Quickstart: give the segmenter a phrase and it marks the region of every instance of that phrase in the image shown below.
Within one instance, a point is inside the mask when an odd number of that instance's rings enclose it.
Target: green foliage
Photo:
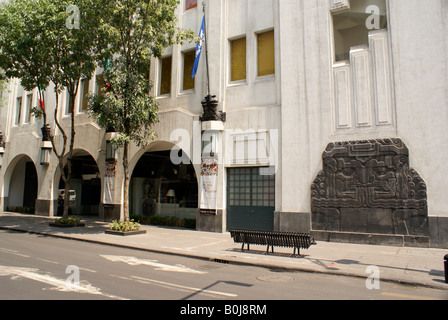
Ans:
[[[195,229],[196,227],[196,219],[190,218],[182,218],[171,216],[149,216],[135,215],[131,215],[131,218],[136,221],[138,221],[143,224],[151,225],[166,226],[186,228]]]
[[[148,78],[151,57],[161,57],[163,49],[176,43],[194,39],[193,32],[179,29],[176,25],[177,19],[175,11],[180,1],[175,0],[161,0],[157,1],[135,0],[109,0],[104,5],[100,29],[103,30],[100,65],[105,69],[104,75],[105,81],[108,85],[99,96],[91,96],[89,107],[92,116],[103,128],[114,128],[119,136],[111,142],[120,147],[133,141],[142,147],[156,136],[151,127],[158,122],[158,109],[156,101],[149,93],[152,86]]]
[[[27,213],[33,214],[35,210],[35,208],[34,207],[30,207],[14,206],[9,206],[11,207],[7,207],[6,211],[12,212]]]
[[[80,219],[77,217],[60,217],[62,218],[57,218],[55,219],[55,223],[62,224],[76,224],[80,223]]]
[[[140,223],[136,222],[132,219],[131,220],[126,222],[126,221],[113,220],[111,225],[110,226],[110,230],[117,231],[135,231],[140,229]]]
[[[71,111],[71,119],[70,128],[65,128],[59,124],[58,113],[58,102],[59,94],[66,88],[72,99],[69,108],[73,110],[75,98],[81,78],[86,78],[90,79],[97,66],[98,57],[104,43],[100,40],[104,38],[98,17],[103,15],[104,6],[102,1],[94,0],[11,0],[0,4],[0,69],[4,70],[4,74],[7,79],[15,78],[20,79],[21,86],[27,91],[32,91],[35,87],[39,88],[39,100],[45,101],[45,90],[52,83],[56,99],[54,117],[54,121],[62,136],[63,145],[58,149],[53,143],[53,150],[58,159],[64,185],[69,189],[71,171],[70,166],[70,160],[73,152],[75,132],[75,120]],[[72,14],[66,10],[71,5],[79,8],[80,18],[79,28],[68,28],[67,24]],[[44,126],[48,124],[46,110],[33,105],[33,114],[38,117],[43,116]],[[67,154],[68,142],[68,171],[64,170],[62,158]],[[64,203],[64,217],[68,216],[68,196]],[[65,131],[70,129],[70,139]]]
[[[121,57],[111,62],[111,67],[109,71],[105,72],[105,80],[110,86],[111,90],[99,96],[91,96],[90,112],[100,126],[107,128],[114,128],[119,134],[117,138],[111,141],[116,147],[121,147],[127,142],[134,141],[139,145],[143,145],[153,137],[152,126],[158,122],[158,109],[156,101],[149,93],[150,85],[143,71],[130,72],[126,69]]]
[[[102,35],[97,31],[98,27],[98,20],[96,16],[102,8],[100,1],[94,0],[11,0],[0,4],[0,65],[5,71],[6,78],[19,78],[25,90],[30,91],[37,87],[42,88],[47,88],[51,81],[55,84],[55,89],[59,94],[64,88],[77,84],[80,78],[85,77],[90,78],[96,67],[97,54],[100,44],[98,40]],[[79,29],[70,29],[66,27],[66,22],[70,15],[66,10],[69,5],[78,5],[81,16]]]

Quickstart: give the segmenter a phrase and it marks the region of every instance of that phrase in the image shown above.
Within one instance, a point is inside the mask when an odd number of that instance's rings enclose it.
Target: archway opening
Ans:
[[[70,191],[69,214],[78,215],[97,216],[99,213],[99,207],[101,200],[101,179],[99,170],[96,161],[91,155],[84,151],[77,151],[72,158],[72,173],[70,187]],[[57,214],[58,216],[62,215],[63,209],[63,200],[65,187],[61,176],[59,181],[58,192],[58,203]]]
[[[34,213],[35,205],[38,193],[38,182],[37,171],[33,161],[29,157],[25,155],[12,162],[11,173],[9,183],[8,195],[5,200],[5,209],[8,211],[12,211],[26,213]]]
[[[165,151],[159,151],[147,152],[141,156],[133,171],[130,182],[130,214],[133,215],[151,217],[157,216],[195,219],[198,206],[198,182],[194,168],[191,163],[187,164],[182,163],[178,165],[173,164],[170,158],[170,150]]]

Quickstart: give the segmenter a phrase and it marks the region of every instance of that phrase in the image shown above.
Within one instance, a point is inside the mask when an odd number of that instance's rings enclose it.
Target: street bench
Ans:
[[[258,245],[267,245],[266,254],[269,252],[269,247],[271,247],[271,251],[274,252],[274,246],[295,248],[292,255],[294,258],[296,250],[298,255],[300,255],[300,249],[307,249],[316,244],[313,238],[308,234],[304,233],[296,233],[276,231],[246,230],[248,229],[230,229],[229,232],[235,243],[242,243],[241,251],[244,252],[244,245],[247,244],[247,250],[249,250],[249,244]]]

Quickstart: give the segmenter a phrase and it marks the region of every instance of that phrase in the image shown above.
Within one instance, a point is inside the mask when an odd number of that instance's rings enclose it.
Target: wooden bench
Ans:
[[[300,249],[308,249],[312,245],[316,244],[313,238],[308,234],[304,233],[297,233],[274,231],[248,230],[246,229],[230,229],[229,232],[235,243],[242,243],[241,251],[244,252],[244,245],[247,244],[247,250],[249,250],[249,244],[260,245],[267,245],[266,254],[269,252],[269,247],[271,247],[271,251],[274,252],[274,246],[295,248],[294,249],[292,256],[294,256],[297,248],[297,254],[300,255]]]

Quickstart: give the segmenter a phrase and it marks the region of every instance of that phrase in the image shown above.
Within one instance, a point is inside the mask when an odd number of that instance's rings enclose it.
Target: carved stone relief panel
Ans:
[[[410,235],[429,235],[427,199],[426,184],[415,170],[409,167],[409,150],[400,139],[379,139],[377,140],[367,140],[330,143],[323,154],[323,169],[315,179],[311,187],[312,223],[313,230]]]

